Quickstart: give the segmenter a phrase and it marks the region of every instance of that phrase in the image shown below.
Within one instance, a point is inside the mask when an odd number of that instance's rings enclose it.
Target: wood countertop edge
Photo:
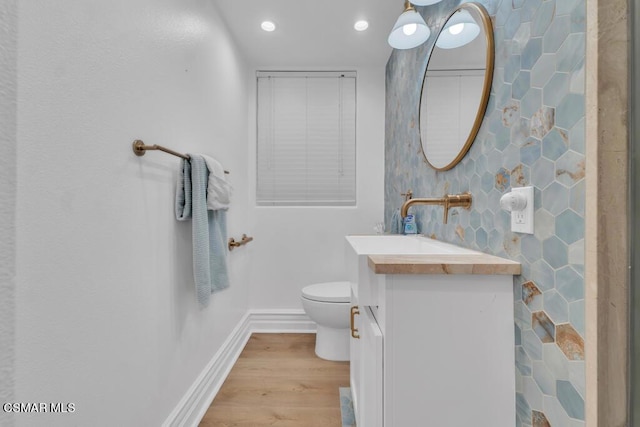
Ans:
[[[487,254],[450,255],[368,255],[368,266],[377,274],[433,274],[512,275],[521,275],[521,263]]]

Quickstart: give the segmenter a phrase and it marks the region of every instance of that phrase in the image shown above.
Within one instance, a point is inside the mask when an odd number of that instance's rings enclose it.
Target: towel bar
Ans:
[[[135,140],[132,145],[133,152],[138,156],[143,156],[146,152],[146,150],[157,150],[162,151],[175,156],[182,158],[186,160],[190,160],[189,156],[185,154],[182,154],[162,146],[156,144],[152,145],[145,145],[142,140]],[[225,170],[224,173],[229,175],[229,171]]]
[[[228,247],[230,251],[237,247],[244,245],[250,242],[254,239],[253,237],[249,237],[245,234],[243,234],[241,239],[240,241],[236,241],[233,237],[228,239]]]

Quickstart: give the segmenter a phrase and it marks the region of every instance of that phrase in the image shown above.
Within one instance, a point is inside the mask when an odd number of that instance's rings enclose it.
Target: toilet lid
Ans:
[[[307,286],[302,289],[302,296],[307,299],[322,302],[331,302],[350,303],[350,282],[329,282],[327,283],[320,283]]]

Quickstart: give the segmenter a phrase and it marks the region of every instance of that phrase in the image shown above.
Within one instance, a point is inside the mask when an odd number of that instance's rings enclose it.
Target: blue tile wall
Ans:
[[[419,97],[428,55],[446,15],[465,1],[445,0],[435,5],[417,8],[432,30],[432,36],[425,44],[414,49],[393,52],[386,67],[385,219],[388,227],[393,211],[403,203],[402,193],[411,188],[415,197],[433,197],[470,190],[474,198],[472,210],[452,209],[448,224],[443,224],[443,208],[422,206],[412,208],[421,232],[435,238],[519,261],[524,273],[514,279],[516,342],[516,426],[541,425],[542,420],[556,427],[584,425],[584,302],[585,110],[584,85],[585,32],[585,0],[479,0],[493,19],[496,52],[494,77],[487,111],[475,142],[461,163],[449,171],[439,172],[429,167],[422,155],[418,125]],[[509,214],[499,208],[498,199],[513,187],[529,185],[535,188],[535,235],[526,235],[510,232]]]

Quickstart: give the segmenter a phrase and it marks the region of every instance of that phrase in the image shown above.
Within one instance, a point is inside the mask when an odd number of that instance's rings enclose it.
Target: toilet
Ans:
[[[350,357],[350,282],[328,282],[309,285],[303,288],[301,298],[303,307],[308,316],[317,324],[317,328],[315,352],[317,356],[323,359],[334,361],[348,361]]]

